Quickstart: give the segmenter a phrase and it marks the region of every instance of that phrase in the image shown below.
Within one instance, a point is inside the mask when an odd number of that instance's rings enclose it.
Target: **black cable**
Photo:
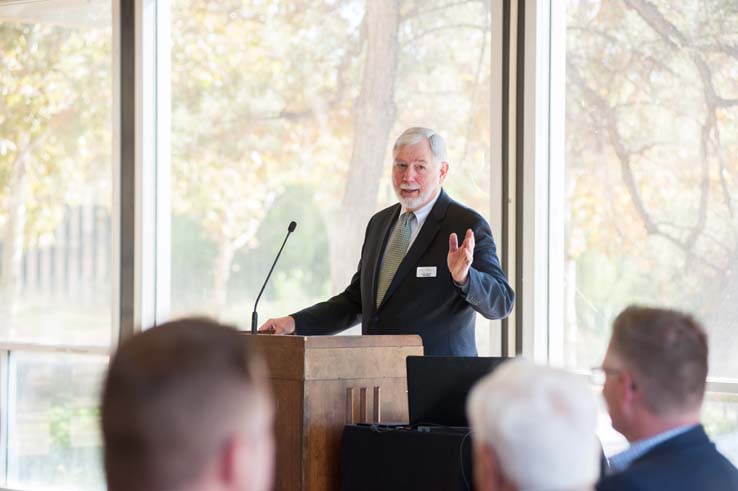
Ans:
[[[463,447],[465,442],[467,438],[469,438],[472,432],[468,431],[463,437],[459,447],[459,452],[460,468],[462,476],[466,489],[470,491],[471,489],[470,484],[466,476],[464,468],[464,456]]]

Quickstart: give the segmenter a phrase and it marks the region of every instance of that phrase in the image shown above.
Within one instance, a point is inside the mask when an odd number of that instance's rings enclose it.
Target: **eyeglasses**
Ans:
[[[591,367],[589,376],[590,378],[590,382],[595,385],[604,385],[605,382],[608,375],[618,375],[624,371],[620,369],[600,366]]]

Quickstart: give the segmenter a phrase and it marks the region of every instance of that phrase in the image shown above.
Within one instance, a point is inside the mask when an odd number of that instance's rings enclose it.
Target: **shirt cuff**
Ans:
[[[458,287],[464,295],[468,294],[470,282],[470,273],[469,273],[464,284],[461,284],[457,283],[452,277],[452,281],[456,287]]]

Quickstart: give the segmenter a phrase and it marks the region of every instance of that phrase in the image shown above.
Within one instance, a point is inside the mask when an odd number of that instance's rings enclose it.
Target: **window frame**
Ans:
[[[34,342],[25,343],[0,341],[0,483],[0,491],[20,491],[7,486],[10,475],[9,447],[14,430],[9,427],[15,404],[11,396],[16,382],[12,375],[11,358],[14,353],[43,354],[111,355],[119,341],[140,330],[140,325],[150,325],[155,297],[152,293],[152,280],[142,277],[146,265],[141,259],[157,251],[152,244],[157,244],[152,229],[146,218],[150,214],[153,183],[144,188],[143,169],[150,169],[150,162],[144,158],[143,149],[153,148],[151,140],[143,142],[143,135],[151,135],[144,119],[143,104],[157,101],[157,87],[144,77],[144,60],[152,64],[152,59],[142,56],[154,46],[151,37],[155,30],[147,31],[148,36],[144,36],[144,26],[151,26],[156,14],[157,0],[138,0],[131,2],[111,0],[112,30],[111,74],[112,80],[112,117],[110,121],[112,132],[111,259],[111,317],[110,342],[108,346]],[[161,126],[169,123],[165,120],[158,120],[155,113],[152,121]],[[137,100],[135,109],[128,101]],[[59,2],[47,0],[50,7]],[[162,260],[160,268],[165,268],[167,263]],[[156,54],[160,59],[165,52]],[[148,97],[145,103],[142,94]],[[159,0],[158,4],[169,3]]]

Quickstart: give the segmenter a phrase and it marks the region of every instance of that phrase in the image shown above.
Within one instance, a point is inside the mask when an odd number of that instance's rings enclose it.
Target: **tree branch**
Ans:
[[[707,115],[702,125],[700,146],[702,155],[701,163],[702,169],[702,177],[700,187],[700,202],[697,222],[686,240],[686,245],[690,251],[700,234],[704,230],[709,202],[709,147],[710,135],[716,126],[716,108],[720,103],[730,102],[717,96],[713,83],[711,70],[705,61],[693,47],[687,36],[680,32],[676,26],[665,18],[655,6],[647,0],[625,0],[626,4],[631,8],[668,44],[675,48],[690,49],[690,57],[698,71],[704,90],[704,97],[707,108]]]
[[[660,232],[644,205],[636,184],[630,165],[630,152],[620,138],[614,112],[601,96],[588,86],[576,67],[567,62],[567,75],[579,88],[588,101],[597,108],[599,114],[604,117],[604,128],[608,135],[609,140],[621,164],[621,172],[626,188],[637,211],[643,222],[648,233],[653,234]]]

